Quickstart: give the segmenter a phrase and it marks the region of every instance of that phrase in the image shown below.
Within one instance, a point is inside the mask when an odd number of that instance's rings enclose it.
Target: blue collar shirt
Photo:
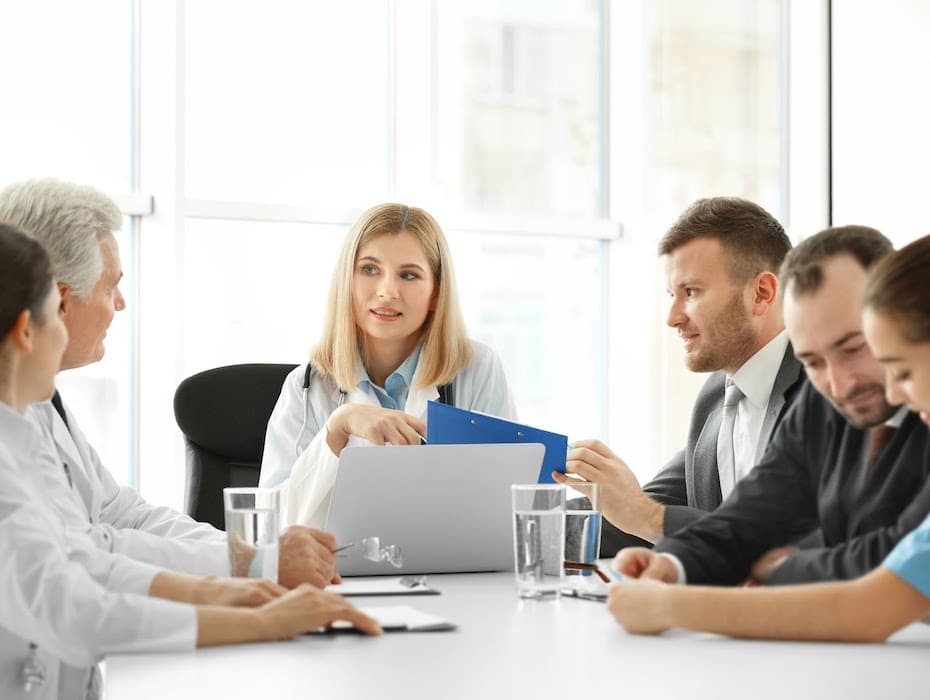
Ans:
[[[357,386],[367,393],[374,392],[381,406],[388,409],[401,410],[405,407],[413,377],[417,367],[421,349],[419,344],[411,355],[392,373],[388,377],[383,388],[374,384],[367,373],[363,365],[360,361],[357,379]]]

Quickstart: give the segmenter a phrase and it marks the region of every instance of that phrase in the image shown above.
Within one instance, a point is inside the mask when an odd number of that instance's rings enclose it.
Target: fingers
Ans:
[[[647,579],[651,579],[667,583],[676,583],[678,579],[678,570],[668,557],[653,554],[652,560],[642,573],[640,578]]]
[[[582,448],[601,457],[609,459],[616,458],[616,455],[612,452],[608,446],[599,440],[593,439],[585,439],[585,440],[572,441],[572,447],[576,449]]]
[[[382,630],[376,621],[351,604],[346,607],[333,617],[333,621],[338,619],[348,621],[365,634],[376,636],[382,634]]]
[[[281,535],[279,558],[279,581],[286,587],[294,587],[301,583],[308,583],[317,588],[324,588],[334,575],[336,563],[335,546],[335,539],[330,533],[299,526],[291,526]]]
[[[271,597],[278,597],[286,593],[287,589],[281,585],[268,579],[261,579],[259,583],[262,589],[266,591]]]
[[[404,421],[400,421],[393,425],[393,431],[394,438],[389,440],[390,444],[409,445],[420,445],[420,434]]]
[[[583,476],[590,481],[592,477],[603,479],[609,477],[613,470],[606,456],[588,447],[577,447],[568,452],[566,462],[566,471],[570,473],[576,473]]]
[[[321,530],[314,528],[306,528],[311,537],[329,550],[331,551],[337,547],[335,535],[327,531]]]
[[[420,443],[420,436],[425,433],[426,427],[423,421],[398,410],[385,409],[380,407],[364,406],[355,405],[353,411],[344,413],[344,421],[347,432],[362,437],[375,444],[416,445]]]
[[[375,444],[410,445],[419,444],[420,438],[416,431],[398,416],[387,416],[377,422],[371,427],[367,438]]]
[[[257,586],[246,590],[243,596],[238,599],[238,604],[244,607],[259,607],[273,600],[278,596],[272,595],[269,591]]]
[[[425,421],[421,419],[403,412],[400,412],[403,419],[413,430],[421,435],[425,435],[427,428]]]
[[[617,571],[626,576],[633,578],[639,578],[656,557],[655,553],[648,549],[641,547],[629,547],[620,550],[615,557],[613,563],[613,568]]]
[[[593,466],[589,463],[585,461],[573,460],[566,461],[566,473],[571,474],[576,474],[588,481],[594,483],[600,483],[608,480],[608,475],[603,471]]]
[[[298,602],[303,608],[311,612],[312,627],[328,626],[337,621],[347,621],[364,633],[370,635],[380,635],[382,631],[376,620],[368,616],[343,597],[301,585],[289,593],[291,600]]]

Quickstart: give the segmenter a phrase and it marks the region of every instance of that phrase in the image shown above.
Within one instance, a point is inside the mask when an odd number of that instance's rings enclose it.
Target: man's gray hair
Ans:
[[[121,229],[122,216],[117,206],[109,197],[93,188],[53,179],[38,179],[12,184],[0,192],[0,221],[19,229],[42,244],[49,254],[55,279],[68,285],[73,293],[80,297],[86,297],[103,273],[103,262],[100,250],[100,241],[105,235]]]

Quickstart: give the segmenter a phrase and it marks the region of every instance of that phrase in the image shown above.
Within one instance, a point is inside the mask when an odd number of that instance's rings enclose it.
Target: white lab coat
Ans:
[[[0,686],[0,696],[6,700],[16,698],[84,699],[91,669],[107,652],[192,650],[196,642],[196,612],[193,606],[146,597],[158,568],[100,550],[84,533],[71,531],[67,522],[47,500],[59,497],[46,491],[46,481],[36,475],[51,472],[58,461],[47,440],[34,425],[6,406],[0,403],[0,563]],[[46,672],[46,682],[27,694],[20,679],[21,668],[30,654],[29,643],[37,645],[37,655]]]
[[[68,425],[64,423],[49,401],[32,405],[26,414],[55,445],[61,461],[68,465],[73,485],[69,498],[73,501],[70,508],[60,501],[57,505],[70,517],[69,527],[86,532],[104,551],[124,554],[130,558],[195,575],[230,575],[225,533],[167,507],[149,504],[133,489],[116,482],[82,432],[73,414],[65,407]],[[64,475],[59,466],[54,476]]]
[[[287,523],[323,528],[329,508],[330,497],[339,461],[326,444],[326,422],[331,413],[344,402],[380,406],[376,394],[357,388],[343,396],[332,381],[315,373],[307,396],[302,387],[306,365],[302,365],[290,373],[285,381],[267,429],[260,482],[264,486],[279,486],[283,488]],[[463,409],[474,410],[512,420],[516,418],[516,411],[500,360],[491,347],[472,340],[473,360],[453,380],[455,406]],[[438,399],[437,387],[422,388],[411,386],[403,411],[425,420],[428,401]],[[351,436],[348,445],[369,445],[364,439]],[[420,369],[419,365],[412,379],[415,386]]]

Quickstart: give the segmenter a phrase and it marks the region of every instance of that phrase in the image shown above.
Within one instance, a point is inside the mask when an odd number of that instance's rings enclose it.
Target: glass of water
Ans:
[[[578,480],[566,485],[565,532],[565,546],[564,561],[594,564],[599,555],[602,518],[600,510],[600,485]],[[567,591],[581,595],[598,591],[603,591],[603,587],[592,569],[566,569],[564,584]]]
[[[223,492],[231,576],[266,578],[276,582],[278,571],[278,548],[280,525],[280,490],[263,488],[225,488]]]
[[[565,487],[560,484],[534,484],[530,485],[512,485],[514,528],[515,573],[518,595],[522,598],[558,598],[561,593],[563,574],[565,495]]]

